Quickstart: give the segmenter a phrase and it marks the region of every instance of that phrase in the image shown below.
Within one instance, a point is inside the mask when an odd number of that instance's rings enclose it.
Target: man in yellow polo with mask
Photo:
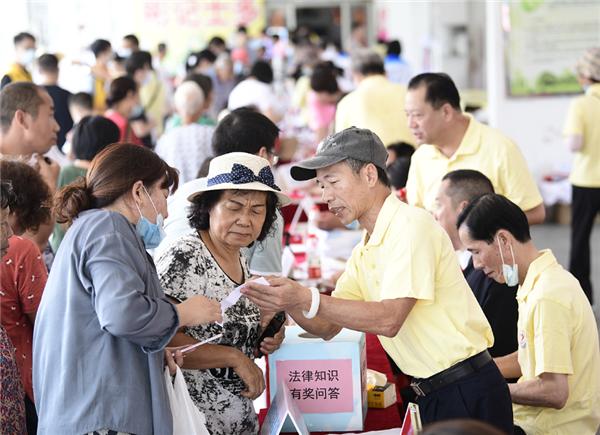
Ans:
[[[595,435],[600,425],[600,354],[597,324],[591,307],[578,281],[559,264],[550,250],[538,250],[531,239],[529,228],[524,212],[516,205],[502,195],[488,194],[472,201],[457,218],[461,243],[473,254],[473,265],[498,282],[513,286],[518,284],[517,298],[519,309],[518,323],[518,350],[512,354],[494,359],[502,373],[507,378],[519,378],[517,383],[509,384],[515,422],[515,434]]]
[[[32,78],[31,74],[27,68],[32,65],[35,59],[36,45],[35,37],[31,34],[26,32],[22,32],[13,37],[16,58],[14,63],[10,67],[8,71],[4,74],[0,82],[0,89],[4,88],[7,84],[14,82],[32,82]]]

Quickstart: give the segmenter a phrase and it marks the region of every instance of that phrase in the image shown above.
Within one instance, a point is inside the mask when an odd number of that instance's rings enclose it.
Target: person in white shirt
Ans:
[[[230,93],[228,103],[228,110],[231,111],[241,107],[253,107],[266,116],[274,122],[281,121],[283,114],[283,109],[277,98],[274,90],[271,85],[273,81],[273,71],[268,62],[262,61],[256,61],[253,66],[249,77],[238,84]]]
[[[184,183],[196,179],[198,171],[205,159],[212,156],[211,142],[215,127],[195,123],[205,111],[205,97],[203,91],[195,82],[188,81],[182,83],[177,89],[174,96],[174,102],[176,110],[182,120],[182,125],[169,130],[159,139],[155,152],[170,165],[178,169],[180,173],[180,180]]]

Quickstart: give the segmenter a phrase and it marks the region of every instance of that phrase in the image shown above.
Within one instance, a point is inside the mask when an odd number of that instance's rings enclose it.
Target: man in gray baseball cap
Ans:
[[[294,178],[302,180],[315,178],[329,209],[346,225],[356,219],[365,230],[364,238],[355,248],[331,296],[321,296],[317,288],[307,288],[292,280],[282,277],[268,277],[269,286],[248,282],[242,292],[263,309],[270,311],[286,311],[304,329],[325,339],[333,338],[343,327],[377,335],[387,353],[404,373],[413,377],[413,387],[424,423],[453,418],[471,418],[485,421],[508,433],[513,432],[511,399],[507,385],[487,350],[494,342],[490,326],[462,274],[449,237],[428,212],[402,202],[391,192],[385,171],[386,151],[380,139],[372,131],[350,127],[328,138],[320,145],[315,156],[294,166],[291,173]]]
[[[316,178],[316,170],[330,166],[348,159],[352,159],[364,163],[371,163],[385,172],[386,166],[385,164],[388,154],[383,144],[377,135],[370,130],[354,127],[350,127],[325,139],[319,146],[315,157],[304,161],[297,164],[291,168],[291,174],[294,179],[299,180],[305,180]]]

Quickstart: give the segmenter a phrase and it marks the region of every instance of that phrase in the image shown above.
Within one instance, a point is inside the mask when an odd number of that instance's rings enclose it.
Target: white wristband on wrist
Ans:
[[[310,287],[312,299],[311,300],[311,304],[310,308],[308,312],[303,310],[302,312],[305,318],[310,319],[314,318],[316,315],[318,311],[320,303],[320,294],[319,290],[315,287]]]

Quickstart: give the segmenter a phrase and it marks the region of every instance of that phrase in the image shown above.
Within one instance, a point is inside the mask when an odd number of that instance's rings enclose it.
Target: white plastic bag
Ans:
[[[174,381],[172,382],[168,367],[166,367],[164,375],[168,397],[173,418],[173,435],[210,435],[205,424],[206,422],[204,414],[199,410],[193,402],[189,394],[183,374],[178,366]]]

